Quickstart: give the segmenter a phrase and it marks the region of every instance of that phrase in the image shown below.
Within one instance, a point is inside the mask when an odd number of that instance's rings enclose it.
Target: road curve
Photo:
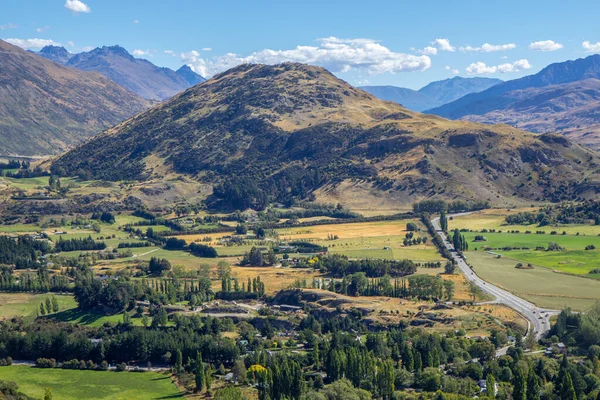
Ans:
[[[495,302],[510,307],[525,317],[533,328],[537,339],[542,337],[549,331],[551,327],[549,319],[551,315],[555,315],[560,311],[540,308],[529,302],[507,291],[487,282],[482,279],[472,270],[464,259],[459,254],[454,251],[453,247],[445,233],[441,229],[439,221],[439,217],[431,220],[432,225],[440,236],[444,245],[450,252],[454,260],[461,271],[467,278],[471,282],[480,287],[484,292],[493,296],[496,298]],[[448,215],[454,217],[467,214],[467,213]]]

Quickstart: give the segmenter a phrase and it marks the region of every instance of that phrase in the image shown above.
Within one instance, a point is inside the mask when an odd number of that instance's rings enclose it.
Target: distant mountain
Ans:
[[[468,94],[482,91],[503,82],[502,80],[497,79],[476,77],[470,78],[455,77],[453,78],[433,82],[429,84],[417,91],[410,89],[392,86],[364,86],[359,88],[372,94],[381,99],[395,102],[415,111],[422,111],[442,105],[460,98]]]
[[[106,46],[82,53],[72,54],[62,47],[52,46],[46,46],[38,54],[42,56],[65,65],[85,71],[94,71],[99,72],[125,88],[149,100],[162,101],[192,86],[204,81],[205,79],[191,70],[188,66],[183,66],[176,72],[168,68],[159,67],[144,59],[135,58],[125,49],[119,46]]]
[[[183,66],[179,68],[176,72],[176,73],[187,81],[190,87],[196,85],[205,81],[206,79],[204,78],[200,75],[196,73],[187,65],[183,65]]]
[[[497,102],[500,106],[497,110],[491,111],[482,115],[467,115],[461,119],[484,123],[503,123],[537,133],[556,132],[567,135],[573,140],[581,144],[600,150],[600,79],[588,79],[579,81],[557,85],[552,85],[540,88],[532,88],[510,91],[496,98]]]
[[[50,45],[42,48],[38,54],[44,57],[53,61],[61,64],[66,65],[69,60],[73,57],[73,54],[69,52],[63,47],[59,46]]]
[[[551,64],[536,74],[503,83],[479,93],[469,95],[428,112],[454,119],[463,119],[485,123],[503,123],[538,133],[557,132],[567,135],[578,142],[600,150],[600,55],[593,55],[586,58]]]
[[[64,66],[0,40],[0,123],[0,155],[40,155],[55,154],[64,150],[149,107],[150,103],[137,95],[128,91],[100,74],[81,71]]]
[[[79,174],[105,180],[140,180],[148,183],[193,178],[205,193],[213,193],[206,202],[239,209],[264,206],[268,201],[289,201],[295,198],[307,198],[359,208],[377,205],[405,206],[417,200],[436,196],[443,199],[486,200],[505,207],[539,201],[588,198],[600,193],[600,158],[597,154],[558,135],[536,135],[505,126],[487,126],[464,121],[448,121],[436,116],[419,114],[392,102],[381,100],[340,80],[323,68],[294,63],[276,65],[241,65],[216,76],[95,137],[91,140],[54,160],[52,168],[57,174],[70,176]]]
[[[512,102],[512,96],[507,92],[518,91],[525,89],[539,88],[590,79],[600,79],[600,55],[593,55],[586,58],[552,64],[543,69],[539,73],[499,84],[481,92],[467,95],[457,100],[427,111],[446,118],[457,119],[470,115],[481,115],[500,109]]]
[[[363,90],[382,100],[392,101],[401,105],[411,110],[420,111],[430,108],[433,103],[433,99],[429,96],[412,89],[393,86],[362,86],[358,88]]]

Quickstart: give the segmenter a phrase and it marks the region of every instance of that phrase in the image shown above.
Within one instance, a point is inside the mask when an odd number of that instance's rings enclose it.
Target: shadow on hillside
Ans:
[[[106,316],[104,314],[100,313],[93,312],[80,310],[79,308],[75,308],[56,313],[51,315],[50,317],[56,320],[66,322],[76,322],[87,325],[91,324],[95,322],[99,319]]]

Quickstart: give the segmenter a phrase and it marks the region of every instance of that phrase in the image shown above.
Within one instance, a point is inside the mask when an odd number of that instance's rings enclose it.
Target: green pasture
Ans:
[[[474,267],[474,271],[483,279],[518,295],[535,303],[539,306],[558,309],[568,306],[576,310],[586,310],[597,301],[600,301],[600,281],[593,279],[555,272],[548,268],[534,264],[534,269],[515,269],[516,264],[523,261],[512,258],[517,252],[499,252],[505,257],[499,258],[486,252],[478,251],[468,251],[466,254],[468,263]]]
[[[50,388],[54,399],[67,400],[91,399],[104,400],[136,400],[185,398],[176,387],[169,376],[163,373],[143,372],[88,371],[84,370],[49,369],[42,369],[25,366],[10,366],[8,367],[0,367],[0,376],[3,380],[15,382],[19,385],[19,390],[28,395],[37,398],[44,398],[45,388]]]

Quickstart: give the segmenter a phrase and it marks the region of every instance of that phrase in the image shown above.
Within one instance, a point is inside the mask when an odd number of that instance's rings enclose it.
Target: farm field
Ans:
[[[34,316],[39,308],[40,303],[44,302],[51,294],[10,293],[0,293],[0,319],[22,316]],[[77,307],[76,303],[72,296],[68,295],[55,295],[59,305],[59,312]]]
[[[184,397],[173,383],[168,375],[150,372],[138,373],[132,372],[94,371],[54,369],[42,369],[25,366],[10,366],[8,367],[0,367],[0,375],[3,380],[15,382],[19,385],[20,391],[37,398],[44,398],[45,387],[51,388],[54,399],[66,400],[93,399],[101,400],[106,399],[138,400],[155,399],[172,399]]]
[[[323,225],[319,225],[307,227],[295,227],[280,229],[276,230],[282,240],[317,239],[327,239],[328,235],[337,235],[342,239],[361,238],[383,236],[403,236],[406,232],[406,223],[413,222],[420,226],[420,221],[416,220],[405,220],[355,223]]]
[[[84,312],[76,308],[75,308],[59,312],[51,315],[48,317],[60,321],[80,324],[95,327],[100,327],[106,323],[110,323],[114,325],[118,324],[119,322],[123,322],[123,313],[111,315],[106,315],[102,313],[97,313],[89,311]],[[143,326],[142,319],[140,318],[134,318],[132,315],[131,320],[131,324],[135,326]],[[148,320],[149,323],[153,322],[151,317]]]
[[[374,258],[395,260],[408,259],[418,262],[434,262],[443,260],[431,243],[431,239],[423,225],[417,220],[399,220],[391,221],[322,225],[307,227],[295,227],[276,230],[281,239],[289,241],[300,240],[307,240],[313,243],[328,247],[330,253],[337,253],[345,255],[351,258]],[[429,243],[404,247],[403,240],[407,232],[406,227],[407,222],[413,222],[422,230],[415,233],[415,237],[427,238]],[[338,236],[338,239],[330,240],[329,236]]]
[[[600,268],[600,255],[597,250],[588,251],[582,250],[576,250],[574,251],[555,252],[533,251],[512,251],[504,253],[507,256],[514,259],[568,273],[573,274],[583,274],[587,275],[591,270]]]
[[[554,242],[569,250],[584,250],[586,246],[593,245],[600,248],[600,237],[596,236],[555,235],[544,234],[506,233],[485,233],[465,232],[463,233],[469,244],[469,249],[488,247],[495,248],[503,248],[508,246],[516,248],[520,248],[527,247],[533,250],[538,246],[547,248],[549,242]],[[474,241],[475,235],[482,235],[488,240],[484,241]]]
[[[538,208],[520,208],[508,210],[506,209],[491,209],[474,212],[468,215],[458,216],[448,221],[449,229],[468,229],[476,231],[480,231],[483,229],[493,229],[505,231],[510,230],[518,230],[521,232],[528,230],[534,232],[539,231],[543,231],[548,234],[553,231],[557,231],[560,235],[564,230],[568,235],[576,235],[578,232],[580,235],[595,236],[600,235],[600,226],[594,225],[581,225],[577,224],[565,225],[549,225],[540,227],[536,224],[528,225],[510,225],[506,224],[505,217],[508,215],[515,214],[519,212],[535,212]]]
[[[567,306],[579,311],[585,310],[592,306],[595,302],[600,300],[600,281],[554,272],[550,269],[534,265],[534,269],[518,269],[514,267],[519,261],[511,257],[512,252],[499,259],[488,253],[480,251],[468,251],[466,254],[468,263],[474,267],[474,271],[482,278],[492,283],[535,303],[541,307],[561,309]]]
[[[260,276],[261,281],[265,283],[265,289],[266,293],[273,293],[280,290],[288,288],[297,280],[306,280],[309,287],[313,278],[321,276],[319,272],[312,269],[288,268],[262,267],[246,267],[232,266],[232,277],[238,279],[239,283],[246,282],[248,278],[252,279]],[[221,280],[213,280],[213,290],[221,290]]]
[[[166,250],[156,247],[145,247],[143,248],[136,248],[132,249],[134,256],[129,258],[115,259],[101,264],[119,264],[126,263],[137,260],[149,261],[152,257],[163,259],[167,259],[174,266],[179,265],[183,266],[188,270],[198,269],[203,264],[208,264],[215,267],[221,261],[233,262],[236,259],[222,258],[203,258],[197,257],[188,252],[181,250]]]

